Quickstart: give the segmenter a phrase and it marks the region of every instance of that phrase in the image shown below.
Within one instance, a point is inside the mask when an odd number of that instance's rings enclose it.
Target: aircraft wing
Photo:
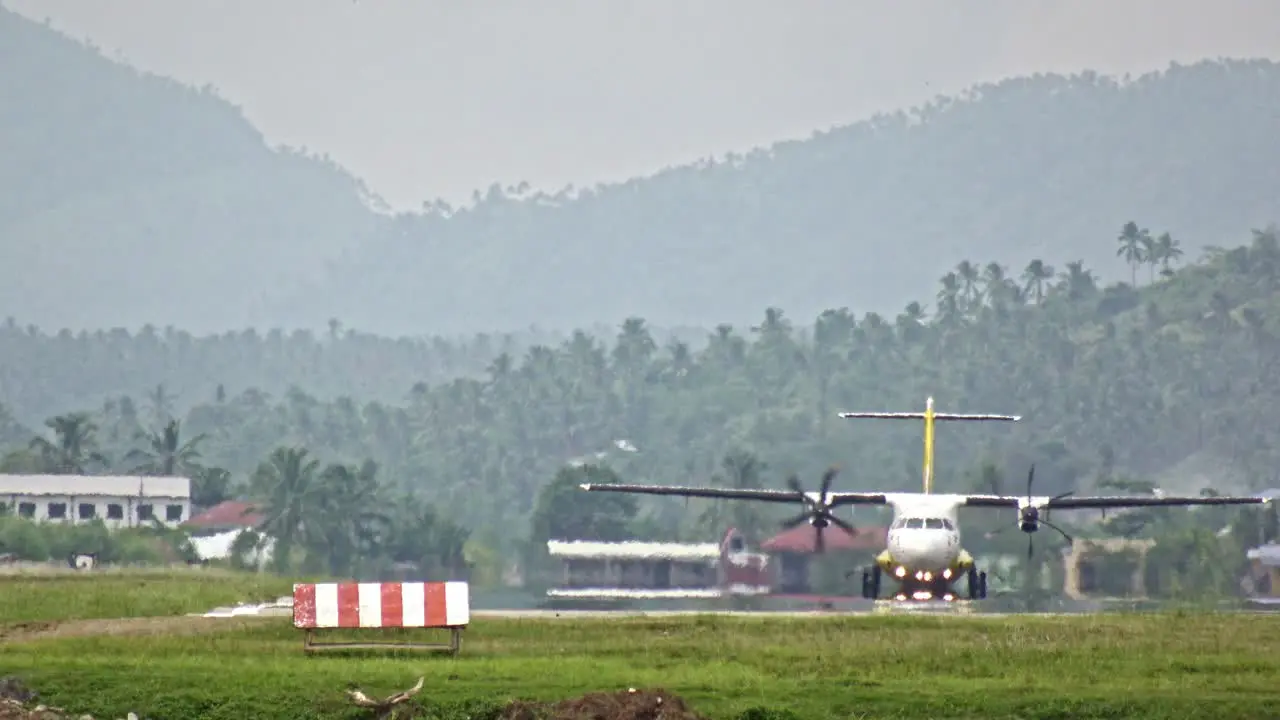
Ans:
[[[1201,496],[1185,497],[1163,496],[1112,496],[1031,498],[1032,504],[1041,509],[1101,509],[1143,507],[1262,504],[1272,501],[1274,497],[1264,496]],[[965,497],[964,507],[998,507],[1018,508],[1028,500],[1024,496],[970,495]]]
[[[723,499],[734,499],[784,503],[794,503],[800,500],[795,492],[790,490],[746,489],[619,484],[581,484],[580,488],[587,491],[631,493]],[[853,505],[884,505],[887,501],[884,493],[829,492],[830,506]]]

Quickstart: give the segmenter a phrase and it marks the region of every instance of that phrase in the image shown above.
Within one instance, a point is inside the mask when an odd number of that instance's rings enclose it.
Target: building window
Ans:
[[[48,510],[48,517],[51,519],[65,519],[67,515],[67,503],[49,503],[47,508]]]
[[[148,521],[152,520],[154,516],[152,504],[142,504],[138,506],[138,517],[140,521]]]
[[[181,504],[170,504],[166,506],[166,521],[171,522],[176,522],[182,520],[183,508]]]
[[[19,516],[23,518],[34,518],[36,507],[35,503],[27,502],[23,502],[19,504]]]
[[[111,520],[121,520],[124,516],[122,504],[112,503],[107,505],[107,518]]]
[[[78,506],[78,517],[83,520],[86,520],[94,518],[96,514],[96,506],[92,503],[80,503]]]

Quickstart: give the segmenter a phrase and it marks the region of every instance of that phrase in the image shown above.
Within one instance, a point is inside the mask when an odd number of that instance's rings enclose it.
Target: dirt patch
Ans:
[[[581,697],[550,703],[519,701],[508,704],[498,715],[499,720],[708,720],[691,710],[681,698],[661,689],[639,689],[610,693],[592,693]],[[0,678],[0,720],[93,720],[92,716],[69,713],[59,708],[47,707],[38,703],[38,694],[26,687],[21,679],[11,676]],[[381,707],[369,709],[370,717],[398,717],[394,710],[403,709],[410,711],[405,716],[416,716],[412,704],[399,708],[386,704]],[[412,690],[392,697],[412,695]],[[136,714],[130,713],[128,720],[137,720]]]
[[[254,622],[260,622],[266,618],[249,617],[232,619],[177,616],[170,617],[95,619],[48,622],[29,622],[0,626],[0,642],[22,642],[47,639],[98,636],[182,635],[190,635],[242,628]]]
[[[700,715],[691,710],[681,698],[661,689],[648,689],[605,693],[593,693],[577,698],[551,703],[512,702],[500,716],[501,720],[706,720],[705,716]]]

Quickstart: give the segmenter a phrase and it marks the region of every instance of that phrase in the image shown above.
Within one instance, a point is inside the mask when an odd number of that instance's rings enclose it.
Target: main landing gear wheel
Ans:
[[[985,599],[987,595],[987,574],[984,572],[979,572],[975,567],[971,567],[968,571],[968,584],[969,598],[972,600]]]
[[[862,595],[864,599],[878,599],[880,593],[881,575],[881,568],[878,566],[873,566],[863,573],[862,586]]]

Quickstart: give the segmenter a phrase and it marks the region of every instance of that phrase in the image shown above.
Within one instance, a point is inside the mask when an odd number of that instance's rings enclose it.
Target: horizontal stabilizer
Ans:
[[[994,414],[967,414],[945,413],[932,413],[932,419],[939,421],[1004,421],[1015,422],[1021,420],[1020,416]],[[858,418],[899,419],[913,419],[922,420],[926,418],[926,413],[916,412],[839,412],[838,416],[845,419]]]
[[[729,596],[764,596],[772,593],[772,588],[766,585],[759,586],[734,584],[724,588],[717,587],[677,589],[619,588],[555,588],[547,590],[547,596],[555,598],[594,599],[714,599]]]

